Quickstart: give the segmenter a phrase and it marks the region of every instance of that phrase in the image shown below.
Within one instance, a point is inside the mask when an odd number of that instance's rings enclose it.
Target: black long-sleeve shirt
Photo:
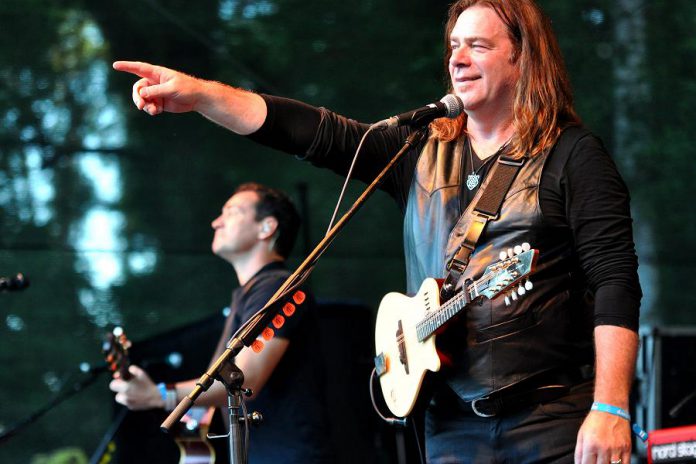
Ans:
[[[615,165],[600,140],[592,135],[581,139],[573,151],[555,154],[549,158],[542,174],[539,197],[542,214],[549,224],[570,229],[580,264],[586,275],[589,290],[595,294],[595,325],[615,325],[637,330],[641,293],[637,272],[637,261],[633,240],[628,191]],[[321,124],[324,118],[340,121],[342,117],[323,109],[316,108],[296,101],[263,95],[269,110],[266,121],[250,138],[271,147],[306,158],[314,164],[345,174],[360,136],[367,130],[367,124]],[[398,138],[377,133],[366,141],[354,171],[355,178],[368,182],[376,175],[389,157],[398,150],[408,131],[405,127]],[[390,194],[404,212],[419,149],[412,149],[381,187]],[[463,157],[462,169],[466,175],[475,169],[484,178],[493,163],[483,164],[476,158]],[[463,186],[461,200],[464,209],[474,195]]]

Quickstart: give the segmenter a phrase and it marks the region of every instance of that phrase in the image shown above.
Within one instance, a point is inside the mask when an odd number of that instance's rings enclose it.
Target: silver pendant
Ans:
[[[470,191],[474,189],[478,186],[480,178],[481,177],[477,174],[473,173],[467,176],[466,186]]]

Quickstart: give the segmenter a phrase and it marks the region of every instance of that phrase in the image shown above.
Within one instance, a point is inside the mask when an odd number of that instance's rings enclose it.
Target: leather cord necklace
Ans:
[[[492,159],[498,157],[507,147],[510,141],[511,140],[506,141],[495,153],[484,160],[481,165],[477,168],[474,167],[473,154],[473,150],[470,138],[467,136],[467,150],[469,155],[471,166],[471,173],[467,175],[466,186],[470,192],[473,190],[479,185],[481,178],[479,171]]]
[[[465,228],[467,217],[462,215],[452,231],[462,241],[446,266],[448,273],[440,291],[442,301],[446,301],[454,295],[456,287],[468,264],[475,247],[489,220],[496,220],[505,197],[515,177],[526,161],[526,157],[515,159],[500,155],[493,167],[488,179],[477,193],[469,208],[472,220]]]

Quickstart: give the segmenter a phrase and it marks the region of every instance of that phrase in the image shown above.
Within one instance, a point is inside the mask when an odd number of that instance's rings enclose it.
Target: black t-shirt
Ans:
[[[324,372],[315,341],[318,335],[318,323],[313,296],[305,290],[307,297],[304,303],[296,306],[296,312],[290,317],[285,317],[285,321],[281,328],[273,328],[276,336],[289,340],[289,346],[264,387],[253,400],[247,402],[247,410],[260,412],[264,419],[261,425],[250,429],[249,464],[279,463],[330,463],[328,415],[324,387]],[[237,329],[267,303],[289,274],[280,262],[267,264],[244,286],[235,289],[232,295],[231,310],[221,342],[222,347]]]

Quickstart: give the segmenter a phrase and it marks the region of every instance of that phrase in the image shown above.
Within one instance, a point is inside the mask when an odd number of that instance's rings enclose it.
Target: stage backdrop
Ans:
[[[337,176],[234,136],[194,114],[150,117],[131,106],[131,77],[111,71],[115,59],[146,60],[233,85],[304,100],[369,122],[437,100],[445,93],[442,28],[447,3],[424,0],[325,1],[311,0],[116,0],[105,2],[82,0],[2,0],[0,10],[0,277],[26,273],[32,285],[22,292],[0,293],[0,431],[7,432],[25,417],[86,378],[78,369],[81,362],[99,363],[102,333],[119,323],[136,342],[218,313],[236,284],[231,267],[210,253],[211,221],[236,185],[253,180],[285,189],[301,204],[305,217],[304,235],[290,262],[295,266],[324,233],[341,184]],[[648,2],[640,0],[544,0],[570,69],[578,110],[588,126],[601,136],[613,154],[632,192],[644,294],[644,321],[657,325],[694,323],[693,259],[696,255],[692,134],[696,133],[696,42],[693,37],[695,1]],[[343,232],[310,279],[318,297],[376,307],[384,292],[404,289],[401,216],[390,197],[379,192]],[[0,445],[0,462],[37,463],[58,453],[90,456],[109,425],[114,410],[105,375]],[[355,198],[362,185],[353,184],[347,198]]]

